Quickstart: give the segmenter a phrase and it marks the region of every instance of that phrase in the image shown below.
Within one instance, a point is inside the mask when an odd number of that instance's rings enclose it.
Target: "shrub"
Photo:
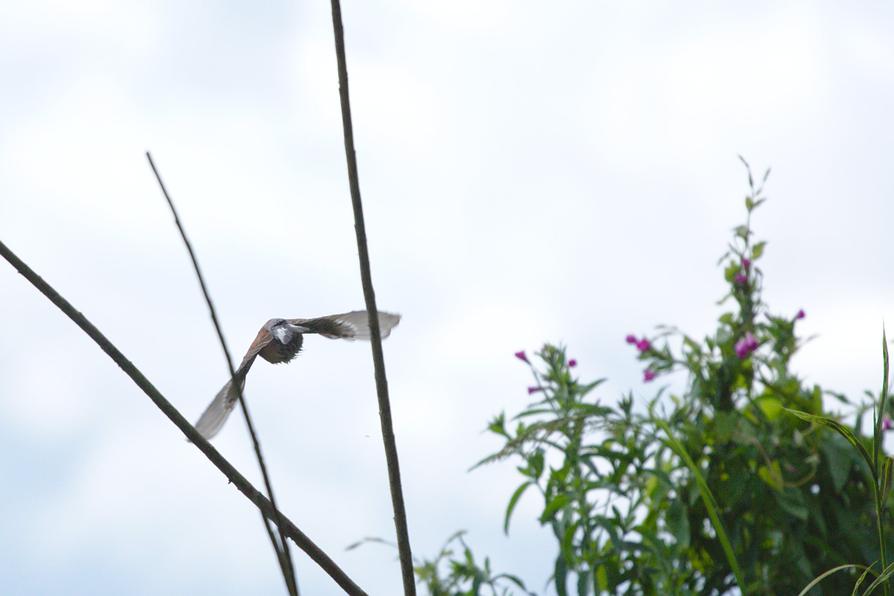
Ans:
[[[686,379],[679,392],[664,386],[648,402],[626,395],[614,404],[596,397],[601,380],[581,382],[562,347],[546,344],[532,363],[523,351],[515,355],[530,367],[534,382],[527,392],[537,400],[510,418],[500,413],[487,428],[502,441],[502,447],[477,465],[508,459],[516,460],[521,482],[509,496],[503,526],[508,534],[512,513],[521,499],[535,492],[543,502],[539,522],[552,530],[557,547],[550,584],[559,595],[611,593],[642,594],[796,594],[825,570],[858,562],[879,561],[880,541],[892,552],[875,514],[883,515],[891,475],[875,448],[886,425],[880,412],[873,416],[873,439],[863,435],[859,424],[868,408],[817,385],[809,386],[790,369],[790,361],[803,343],[796,330],[805,313],[773,314],[763,301],[764,276],[759,265],[767,243],[753,240],[750,217],[763,201],[765,175],[757,187],[749,171],[750,192],[745,201],[747,221],[733,230],[733,239],[721,260],[728,290],[715,332],[698,340],[673,327],[660,327],[652,337],[628,336],[626,340],[644,366],[644,381],[654,383],[672,371],[682,371]],[[861,567],[851,565],[822,579],[813,589],[814,594],[850,593]],[[845,405],[856,424],[850,427],[825,409],[824,395]],[[478,594],[470,583],[456,582],[450,594]],[[845,437],[878,459],[866,462]],[[438,565],[426,569],[437,578]]]

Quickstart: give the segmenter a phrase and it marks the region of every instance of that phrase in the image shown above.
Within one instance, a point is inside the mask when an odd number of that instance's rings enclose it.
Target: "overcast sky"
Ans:
[[[819,336],[793,362],[805,379],[856,396],[881,382],[881,321],[893,322],[891,263],[894,11],[888,3],[754,2],[722,7],[713,2],[348,1],[343,5],[359,168],[378,304],[405,317],[384,347],[414,553],[427,557],[457,528],[500,570],[516,572],[541,591],[555,554],[549,532],[537,526],[534,494],[521,501],[509,539],[501,531],[503,508],[517,481],[510,462],[467,473],[468,467],[499,445],[482,431],[491,415],[526,404],[527,371],[511,354],[564,341],[585,379],[607,376],[601,395],[608,402],[629,390],[644,401],[661,386],[647,385],[623,335],[671,322],[698,336],[710,331],[724,287],[717,261],[733,226],[743,221],[746,179],[738,152],[760,170],[772,165],[767,202],[753,218],[757,236],[767,239],[765,297],[777,313],[808,312],[802,330]],[[151,149],[201,259],[232,350],[240,354],[270,317],[309,317],[363,307],[343,150],[329,2],[3,2],[0,8],[0,238],[104,331],[187,417],[194,421],[226,378],[226,368],[186,254],[142,153]],[[0,263],[0,571],[4,594],[283,594],[282,582],[256,512],[94,344],[6,264]],[[257,363],[246,389],[282,509],[372,595],[398,594],[401,579],[394,552],[375,545],[347,552],[343,548],[364,536],[394,536],[368,344],[310,338],[300,358],[286,367]],[[249,478],[260,483],[244,424],[235,416],[214,443]],[[305,594],[337,594],[332,581],[296,550],[299,578]]]

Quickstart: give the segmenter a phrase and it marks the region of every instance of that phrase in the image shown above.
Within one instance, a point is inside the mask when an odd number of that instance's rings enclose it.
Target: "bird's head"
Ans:
[[[296,335],[307,331],[306,328],[296,325],[282,318],[274,318],[265,323],[264,328],[280,343],[285,345],[291,343]]]
[[[269,320],[265,323],[264,327],[268,332],[272,332],[274,328],[288,322],[284,319],[280,318],[274,318]]]

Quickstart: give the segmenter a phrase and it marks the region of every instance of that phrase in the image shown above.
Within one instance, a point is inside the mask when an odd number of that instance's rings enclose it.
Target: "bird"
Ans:
[[[258,356],[273,364],[288,363],[301,351],[304,334],[317,334],[330,339],[367,340],[371,337],[368,312],[363,310],[306,319],[288,319],[276,318],[268,320],[259,331],[232,378],[226,382],[195,424],[195,429],[208,441],[219,432],[237,403],[239,391],[244,388],[247,374]],[[400,320],[400,315],[379,311],[378,316],[381,339],[387,338]],[[234,386],[233,379],[239,383],[239,390]]]

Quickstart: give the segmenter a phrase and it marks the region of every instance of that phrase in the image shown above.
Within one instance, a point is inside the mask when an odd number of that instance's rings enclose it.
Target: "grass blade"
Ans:
[[[863,596],[866,596],[870,594],[878,587],[886,584],[888,579],[894,574],[894,562],[885,568],[881,573],[867,588],[863,593]]]
[[[855,583],[851,596],[858,596],[858,592],[860,587],[865,580],[872,571],[872,567],[874,566],[877,561],[875,561],[868,567],[864,571]]]
[[[864,568],[864,565],[854,564],[844,564],[828,570],[815,578],[799,592],[798,596],[806,596],[811,589],[819,584],[825,578],[845,569],[854,568]]]
[[[841,435],[853,446],[858,450],[866,462],[871,472],[874,479],[877,479],[877,472],[873,458],[856,436],[847,426],[833,419],[827,417],[810,414],[802,411],[784,408],[789,413],[808,422],[825,426],[833,429]]]
[[[682,458],[692,473],[699,487],[701,496],[729,564],[734,574],[740,590],[745,594],[746,586],[742,572],[739,566],[730,542],[717,512],[717,503],[698,467],[683,446],[673,435],[670,428],[665,421],[653,418],[654,422],[663,430],[667,437],[667,444],[672,449]]]

